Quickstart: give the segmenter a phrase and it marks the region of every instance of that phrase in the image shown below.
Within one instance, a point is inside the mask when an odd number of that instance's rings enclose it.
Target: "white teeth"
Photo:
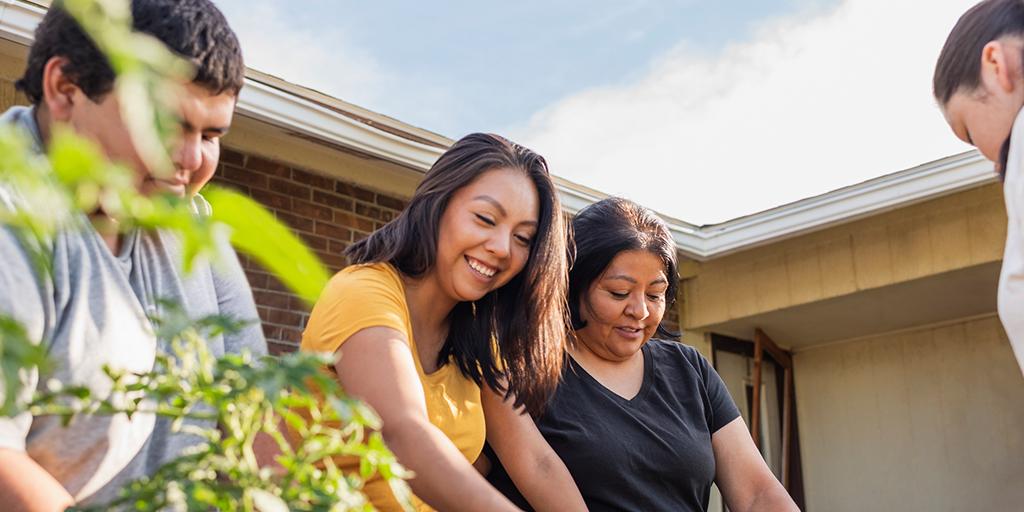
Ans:
[[[474,270],[483,275],[487,277],[492,277],[496,272],[497,270],[486,267],[479,263],[475,260],[467,258],[468,263]]]

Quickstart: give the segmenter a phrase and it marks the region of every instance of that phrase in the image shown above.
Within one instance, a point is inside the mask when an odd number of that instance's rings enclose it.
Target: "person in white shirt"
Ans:
[[[1024,372],[1024,117],[1021,113],[1024,95],[1024,0],[985,0],[975,5],[962,16],[952,30],[938,58],[933,79],[933,92],[949,125],[958,138],[976,147],[988,159],[994,162],[1002,180],[1008,219],[1008,231],[998,291],[998,311],[1019,365]]]

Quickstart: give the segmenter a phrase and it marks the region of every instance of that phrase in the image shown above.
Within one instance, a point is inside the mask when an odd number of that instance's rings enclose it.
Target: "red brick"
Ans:
[[[266,285],[263,289],[289,293],[290,293],[290,290],[274,276],[267,274],[267,281]]]
[[[336,224],[342,225],[362,231],[367,232],[372,232],[374,229],[374,223],[367,219],[361,218],[345,212],[336,212]]]
[[[299,327],[303,325],[303,319],[300,313],[279,309],[270,309],[268,317],[266,321],[270,323],[285,326],[294,326]]]
[[[255,289],[258,288],[265,288],[267,285],[267,278],[268,276],[264,273],[255,270],[247,269],[246,272],[247,279],[251,287]]]
[[[289,309],[290,300],[288,295],[281,293],[260,290],[262,291],[253,291],[255,302],[261,306],[283,309]]]
[[[286,328],[282,328],[281,339],[294,344],[297,346],[301,343],[302,332],[301,328],[304,328],[304,325],[298,329]]]
[[[352,231],[337,225],[318,221],[316,223],[314,232],[319,235],[325,236],[337,240],[342,240],[346,241],[351,240]]]
[[[226,165],[217,173],[217,177],[236,184],[245,185],[255,188],[267,189],[267,176],[263,174],[258,173],[228,165]]]
[[[308,172],[296,169],[292,169],[292,179],[298,182],[320,189],[333,190],[335,180]]]
[[[245,158],[244,154],[227,148],[221,147],[220,156],[219,160],[224,163],[228,163],[240,166],[244,165]]]
[[[286,178],[290,177],[291,173],[291,169],[282,164],[259,157],[250,155],[247,162],[246,167],[251,170]]]
[[[373,219],[381,220],[381,210],[378,208],[369,206],[362,203],[356,203],[356,214]]]
[[[393,220],[395,214],[394,213],[390,211],[384,210],[381,215],[381,220],[386,221],[384,222],[389,222]]]
[[[263,322],[268,322],[270,315],[270,310],[265,307],[257,307],[258,314],[260,318]]]
[[[332,253],[343,254],[349,245],[348,243],[336,240],[329,240],[328,250]]]
[[[276,212],[278,219],[284,222],[295,231],[313,232],[315,223],[313,220],[288,213],[282,212]]]
[[[313,200],[318,203],[326,205],[331,207],[349,211],[353,210],[353,202],[351,199],[318,190],[313,190]]]
[[[328,244],[328,240],[325,238],[305,233],[297,233],[304,242],[312,249],[318,251],[327,250]]]
[[[275,340],[268,340],[268,352],[273,356],[280,356],[297,351],[299,345],[288,342],[283,342]]]
[[[335,272],[347,266],[347,258],[341,254],[323,253],[318,253],[321,260],[330,269]]]
[[[310,307],[300,297],[293,295],[290,297],[289,310],[307,313],[310,311]]]
[[[329,208],[312,203],[297,200],[293,202],[292,211],[296,214],[309,218],[327,221],[334,221],[334,212]]]
[[[280,338],[281,328],[267,324],[262,324],[262,328],[265,338]]]
[[[338,182],[335,185],[335,191],[341,194],[356,198],[363,201],[374,202],[376,194],[372,192],[346,183]]]
[[[401,200],[384,195],[378,193],[376,203],[380,206],[394,210],[399,211],[403,210],[405,207],[405,202]]]
[[[269,178],[268,189],[274,192],[300,199],[309,200],[311,196],[311,190],[308,186],[279,178]]]
[[[292,208],[292,200],[290,197],[261,190],[253,189],[251,193],[252,198],[266,206],[273,209],[279,209],[288,210]]]

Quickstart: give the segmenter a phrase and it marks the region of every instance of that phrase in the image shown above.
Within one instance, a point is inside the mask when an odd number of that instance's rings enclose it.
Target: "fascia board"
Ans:
[[[236,111],[240,114],[332,143],[351,148],[422,172],[426,171],[443,152],[442,148],[421,144],[372,127],[311,101],[248,78],[239,96]]]
[[[700,231],[704,239],[698,258],[705,259],[724,255],[843,223],[997,181],[992,164],[975,151],[970,151],[801,201],[725,223],[702,227]]]
[[[46,12],[46,8],[37,4],[16,0],[0,0],[0,37],[29,46],[34,39],[34,30]]]

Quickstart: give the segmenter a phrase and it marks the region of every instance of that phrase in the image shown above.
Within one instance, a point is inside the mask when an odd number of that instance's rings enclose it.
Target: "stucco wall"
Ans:
[[[815,511],[899,510],[910,511],[1020,510],[1024,501],[1024,381],[997,318],[990,316],[956,323],[825,346],[797,353],[794,358],[796,395],[807,509]]]

